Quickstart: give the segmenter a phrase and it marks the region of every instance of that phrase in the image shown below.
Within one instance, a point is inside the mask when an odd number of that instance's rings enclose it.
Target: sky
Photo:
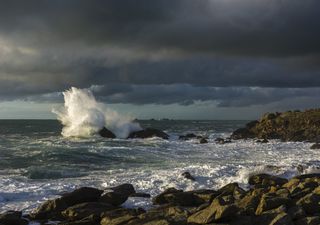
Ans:
[[[56,117],[50,110],[63,104],[62,92],[72,87],[87,88],[91,90],[98,100],[123,113],[139,118],[208,119],[255,119],[265,112],[313,108],[319,107],[320,91],[320,0],[173,0],[169,1],[157,0],[89,0],[27,0],[0,0],[0,119],[33,118],[43,119]]]

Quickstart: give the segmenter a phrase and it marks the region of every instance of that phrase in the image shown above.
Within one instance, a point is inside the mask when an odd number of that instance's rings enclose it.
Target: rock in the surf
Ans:
[[[101,137],[110,138],[116,138],[116,135],[114,133],[107,129],[108,128],[103,127],[99,132],[99,134]]]
[[[158,137],[164,139],[168,139],[169,137],[169,135],[162,131],[157,129],[151,128],[147,128],[142,130],[133,132],[127,137],[130,138],[143,138],[141,139],[147,138]]]

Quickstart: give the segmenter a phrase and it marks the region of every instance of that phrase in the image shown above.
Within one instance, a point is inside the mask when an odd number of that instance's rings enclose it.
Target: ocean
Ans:
[[[225,138],[229,136],[233,130],[242,126],[249,121],[200,121],[154,120],[138,121],[142,127],[150,127],[160,129],[170,134],[170,140],[163,140],[158,138],[129,140],[125,139],[119,139],[109,140],[95,135],[82,138],[65,137],[61,135],[62,126],[58,120],[0,120],[0,211],[13,210],[21,210],[26,213],[32,210],[44,201],[58,196],[62,193],[83,186],[89,186],[103,189],[123,183],[132,183],[137,191],[149,193],[154,196],[169,187],[174,187],[185,190],[201,189],[206,188],[215,189],[231,182],[237,182],[246,189],[249,175],[255,173],[264,172],[289,178],[299,173],[297,166],[304,166],[304,173],[317,172],[320,165],[320,150],[310,150],[311,143],[285,142],[273,140],[265,144],[258,143],[254,140],[240,140],[225,144],[217,144],[214,140],[219,137]],[[197,140],[182,141],[177,138],[185,133],[193,133],[208,137],[209,144],[199,144]],[[146,208],[151,207],[151,199],[131,198],[124,204],[128,207],[137,206]],[[187,180],[180,175],[187,170],[196,178],[196,181]]]

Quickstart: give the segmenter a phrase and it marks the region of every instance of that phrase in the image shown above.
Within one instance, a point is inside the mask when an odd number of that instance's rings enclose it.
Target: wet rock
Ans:
[[[215,143],[220,144],[224,144],[225,142],[226,141],[222,138],[216,138],[215,141]]]
[[[303,197],[296,202],[297,205],[302,207],[305,212],[309,215],[312,215],[320,211],[320,195],[314,194],[315,193],[311,193]]]
[[[66,206],[71,206],[77,204],[87,202],[93,202],[98,201],[98,200],[103,192],[103,190],[95,189],[97,188],[87,187],[82,187],[80,188],[75,190],[69,193],[66,193],[62,195],[61,200],[63,201],[68,205]]]
[[[107,189],[113,190],[113,191],[121,194],[125,196],[129,196],[135,194],[136,192],[132,184],[124,183],[126,184],[123,184],[113,187]]]
[[[200,144],[204,144],[208,143],[207,139],[203,138],[202,137],[199,141]]]
[[[256,210],[260,201],[260,195],[256,195],[249,193],[241,199],[239,199],[236,203],[236,204],[240,210],[240,214],[243,215],[248,215],[252,216],[255,215]]]
[[[61,211],[67,209],[68,205],[62,198],[56,198],[58,199],[49,200],[40,205],[35,211],[30,214],[30,217],[33,219],[40,220],[49,218],[54,220],[58,220],[62,218]]]
[[[167,194],[178,193],[183,192],[182,190],[178,190],[174,188],[169,188],[167,189],[158,195],[153,198],[152,201],[154,205],[159,205],[166,204],[168,203],[165,197]]]
[[[28,224],[28,220],[22,218],[22,212],[18,211],[7,211],[7,212],[0,214],[0,224],[7,225],[26,225]]]
[[[134,193],[129,196],[130,197],[134,197],[145,198],[149,198],[152,196],[150,194],[146,193]]]
[[[300,219],[295,222],[295,225],[319,225],[320,223],[320,217],[318,216],[314,216],[312,217],[307,217]]]
[[[316,143],[314,144],[309,148],[312,149],[320,149],[320,143]]]
[[[150,128],[146,128],[146,129],[138,131],[133,132],[127,137],[130,138],[147,138],[158,137],[164,139],[168,139],[169,137],[169,135],[162,131],[157,129]]]
[[[114,210],[105,212],[101,214],[101,219],[102,217],[100,224],[103,225],[121,225],[126,224],[130,221],[137,218],[137,216],[145,212],[143,209],[128,209],[121,208]]]
[[[251,185],[259,186],[263,187],[264,186],[274,186],[278,185],[281,186],[286,183],[288,182],[288,180],[283,178],[278,177],[266,174],[258,174],[256,175],[250,176],[249,179],[248,183]]]
[[[58,225],[100,225],[100,216],[96,215],[92,214],[94,215],[91,215],[80,220],[73,221],[69,221],[63,222],[58,223]]]
[[[269,225],[294,225],[294,223],[292,221],[291,217],[287,213],[283,212],[281,213],[280,213],[271,221]]]
[[[293,206],[293,201],[289,198],[279,197],[273,194],[271,194],[267,193],[269,194],[264,194],[261,199],[256,211],[256,215],[260,215],[264,212],[269,210],[277,208],[283,205],[286,206]]]
[[[99,202],[110,204],[114,206],[119,206],[125,202],[128,198],[128,196],[120,193],[118,192],[109,192],[104,194],[100,197]]]
[[[189,217],[188,218],[188,223],[203,224],[205,224],[218,221],[220,222],[224,222],[233,220],[236,215],[238,211],[238,207],[231,201],[224,199],[226,198],[220,197],[216,197],[213,201],[210,206],[200,211],[193,214]]]
[[[63,211],[62,214],[65,218],[71,221],[80,220],[89,216],[100,216],[100,214],[106,211],[112,210],[116,208],[116,207],[110,204],[94,202],[86,202],[88,203],[83,203],[72,206]]]
[[[187,179],[194,181],[195,181],[195,178],[190,174],[191,173],[187,171],[183,173],[180,175]]]
[[[192,192],[174,192],[176,193],[171,193],[163,194],[161,197],[162,199],[161,204],[169,204],[177,206],[183,206],[188,207],[199,206],[204,203],[203,199],[202,199],[196,195]],[[154,203],[158,202],[158,203],[160,202],[155,200],[155,199],[159,199],[158,195],[154,200]]]
[[[101,137],[110,138],[116,138],[115,134],[106,128],[104,127],[98,132]]]
[[[188,140],[197,138],[200,136],[198,136],[193,133],[187,133],[189,134],[179,136],[179,140]]]

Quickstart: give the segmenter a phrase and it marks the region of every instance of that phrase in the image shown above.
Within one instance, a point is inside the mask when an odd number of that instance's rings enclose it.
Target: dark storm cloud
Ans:
[[[317,89],[320,85],[320,20],[319,11],[320,1],[316,0],[207,0],[195,1],[187,0],[161,1],[139,0],[123,0],[97,1],[74,0],[64,1],[60,0],[24,1],[1,1],[0,14],[0,100],[18,98],[45,101],[50,99],[54,101],[61,99],[61,95],[55,94],[73,86],[87,88],[93,85],[100,85],[104,88],[97,92],[100,98],[114,103],[155,104],[190,104],[196,101],[216,101],[219,106],[241,106],[265,103],[293,97],[318,95]]]

